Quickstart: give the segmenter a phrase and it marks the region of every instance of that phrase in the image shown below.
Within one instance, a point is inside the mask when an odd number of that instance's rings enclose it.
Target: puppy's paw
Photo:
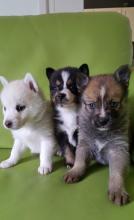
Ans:
[[[81,175],[79,175],[79,171],[78,173],[77,169],[73,169],[73,167],[71,170],[67,172],[64,176],[64,181],[67,183],[73,183],[77,182],[81,179]]]
[[[3,169],[11,167],[16,163],[12,163],[14,162],[9,159],[6,160],[2,161],[0,164],[0,168],[4,168]]]
[[[61,150],[57,150],[56,152],[56,156],[62,157],[63,155]]]
[[[39,166],[38,171],[38,173],[42,175],[46,175],[52,172],[52,166],[47,167],[45,166]]]
[[[66,165],[67,169],[71,169],[73,167],[71,165],[67,164]]]
[[[117,190],[110,190],[108,191],[108,195],[110,200],[117,205],[121,206],[126,204],[129,203],[130,200],[129,197],[128,193],[124,190],[121,189]]]

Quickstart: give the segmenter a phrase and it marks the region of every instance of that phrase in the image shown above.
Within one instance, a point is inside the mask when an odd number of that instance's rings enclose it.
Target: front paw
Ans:
[[[42,175],[46,175],[52,172],[52,166],[39,166],[38,169],[38,173]]]
[[[128,193],[124,190],[122,189],[114,190],[116,189],[112,189],[108,191],[108,195],[110,200],[117,205],[122,206],[120,205],[124,205],[128,203],[129,203],[130,200],[129,197]]]
[[[82,176],[77,169],[72,168],[72,169],[67,172],[64,176],[64,181],[67,183],[74,183],[80,181],[80,180]]]
[[[57,150],[55,154],[57,156],[62,157],[63,155],[61,150]]]
[[[4,168],[3,169],[11,167],[16,163],[12,163],[14,162],[9,159],[6,160],[2,161],[0,164],[0,168]]]

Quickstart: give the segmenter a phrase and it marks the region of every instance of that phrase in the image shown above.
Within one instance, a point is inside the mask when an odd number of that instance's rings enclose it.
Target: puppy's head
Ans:
[[[5,78],[1,76],[0,79],[1,84],[2,82],[3,88],[0,97],[3,107],[3,113],[4,117],[3,124],[5,128],[12,129],[18,129],[24,126],[25,123],[29,122],[34,119],[41,113],[40,109],[43,103],[40,95],[38,86],[31,74],[27,73],[24,79],[23,80],[19,80],[13,81],[8,83],[8,82]]]
[[[49,80],[51,97],[52,102],[57,105],[69,105],[73,103],[77,103],[78,102],[79,90],[77,86],[77,76],[79,75],[83,75],[88,76],[89,72],[87,64],[83,64],[78,68],[72,67],[68,67],[56,70],[49,68],[46,69],[46,73]]]
[[[94,77],[87,78],[85,81],[85,79],[81,79],[79,83],[81,82],[80,86],[83,88],[83,86],[86,87],[83,93],[82,100],[82,104],[86,111],[90,119],[92,126],[101,131],[108,130],[112,127],[112,125],[117,123],[117,120],[121,114],[125,104],[126,96],[127,98],[128,87],[130,75],[130,70],[128,66],[129,65],[125,65],[120,67],[116,70],[114,74],[99,75]]]

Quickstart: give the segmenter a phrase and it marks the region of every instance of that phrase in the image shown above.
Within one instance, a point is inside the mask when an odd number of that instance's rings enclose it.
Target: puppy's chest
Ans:
[[[59,129],[65,132],[68,136],[69,142],[73,145],[75,146],[76,144],[74,138],[74,134],[78,126],[77,122],[78,118],[77,120],[78,114],[78,110],[75,108],[70,109],[64,108],[58,108],[58,118],[59,122],[58,125]]]
[[[106,145],[107,143],[107,141],[103,140],[104,141],[97,139],[95,141],[94,148],[95,146],[95,150],[96,148],[99,153]]]
[[[38,153],[40,152],[41,138],[38,134],[38,133],[35,132],[29,129],[20,129],[20,130],[13,133],[13,135],[17,140],[17,138],[22,141],[23,144],[29,148],[30,148],[31,152],[34,153]]]
[[[91,152],[93,159],[94,159],[103,164],[106,164],[106,162],[105,158],[103,154],[103,149],[107,146],[108,142],[108,141],[100,139],[95,139],[91,141],[92,146],[91,148]]]

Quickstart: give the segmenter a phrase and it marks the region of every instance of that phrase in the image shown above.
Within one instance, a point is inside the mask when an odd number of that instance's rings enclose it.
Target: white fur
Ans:
[[[61,130],[65,130],[68,135],[69,141],[73,146],[76,146],[75,140],[73,139],[73,135],[75,131],[76,130],[78,125],[77,126],[77,121],[78,107],[75,105],[71,105],[73,106],[65,107],[58,106],[57,109],[59,112],[60,118],[59,118],[62,122],[63,120],[63,124],[60,125]]]
[[[63,83],[63,87],[65,90],[67,82],[67,81],[69,77],[69,73],[65,71],[62,71],[61,75],[62,75]]]
[[[6,111],[3,110],[4,118],[3,122],[5,125],[5,121],[8,120],[12,121],[13,125],[11,129],[10,129],[14,139],[14,144],[9,158],[6,160],[0,163],[0,168],[7,168],[12,166],[16,164],[20,159],[25,149],[28,148],[30,149],[32,153],[40,153],[40,165],[37,171],[41,174],[46,174],[52,171],[52,158],[54,151],[55,144],[55,140],[53,132],[52,119],[52,114],[50,105],[44,98],[41,94],[38,87],[36,82],[31,74],[26,74],[24,80],[19,80],[13,81],[6,85],[3,89],[1,95],[1,100],[2,104],[6,107]],[[19,104],[27,106],[22,112],[17,112],[15,107]],[[32,82],[32,87],[30,86]]]
[[[109,128],[105,128],[101,127],[103,128],[100,127],[96,129],[99,129],[97,130],[103,131],[107,131],[108,129]]]
[[[106,146],[107,142],[106,141],[102,142],[99,141],[101,140],[96,140],[95,142],[99,151],[100,151]]]
[[[63,88],[61,92],[67,95],[66,96],[69,100],[69,92],[70,92],[67,88],[67,83],[69,76],[69,72],[65,71],[62,71],[61,76],[62,76],[63,84]]]
[[[100,92],[100,94],[102,102],[101,111],[100,115],[101,117],[105,117],[105,113],[104,104],[104,100],[103,102],[104,98],[105,95],[106,91],[106,90],[104,86],[102,86]]]

